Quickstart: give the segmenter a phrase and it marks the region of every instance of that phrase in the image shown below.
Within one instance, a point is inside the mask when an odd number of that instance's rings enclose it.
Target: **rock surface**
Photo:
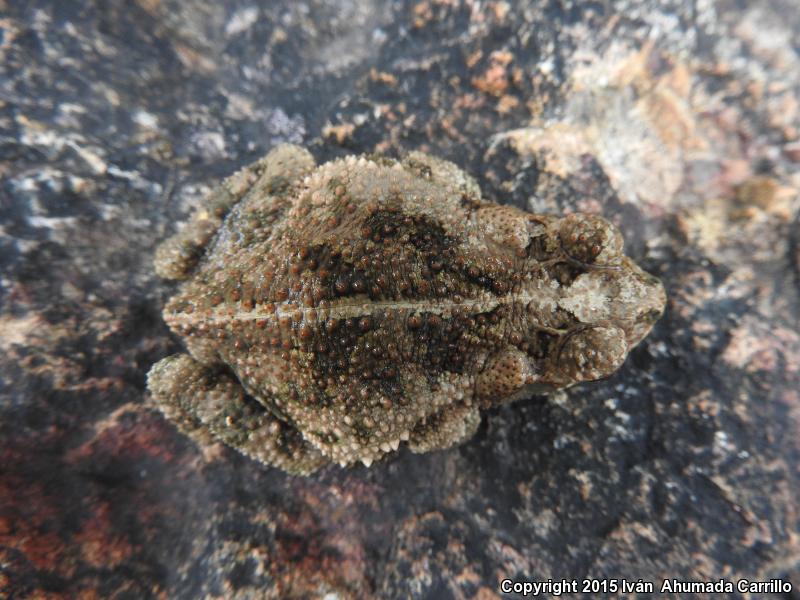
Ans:
[[[800,584],[800,460],[800,169],[800,11],[790,0],[673,2],[392,2],[155,0],[66,2],[0,0],[0,578],[0,598],[74,598],[500,597],[499,580],[564,578],[691,579],[782,579]],[[598,211],[620,227],[632,259],[666,283],[667,313],[618,373],[606,381],[495,409],[472,440],[459,448],[420,456],[407,452],[372,469],[331,467],[308,479],[292,478],[219,446],[202,453],[145,403],[145,372],[155,361],[181,348],[158,314],[174,288],[155,277],[151,264],[154,249],[190,212],[211,184],[283,141],[307,144],[318,161],[353,153],[425,151],[453,161],[478,178],[485,197],[537,212]]]

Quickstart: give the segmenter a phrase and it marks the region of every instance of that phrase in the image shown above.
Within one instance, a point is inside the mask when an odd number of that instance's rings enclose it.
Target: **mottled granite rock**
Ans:
[[[794,2],[618,2],[613,4],[558,2],[281,2],[142,0],[74,3],[6,0],[0,4],[0,598],[498,597],[501,578],[579,578],[790,579],[798,586],[800,459],[799,213],[800,13]],[[210,185],[284,141],[306,144],[319,162],[351,153],[425,151],[450,160],[478,178],[485,196],[535,212],[600,212],[621,228],[631,257],[665,282],[669,301],[665,316],[617,374],[604,382],[497,408],[470,442],[455,449],[418,456],[405,451],[387,464],[349,470],[327,469],[308,479],[291,478],[217,445],[202,453],[145,404],[145,373],[153,362],[179,349],[158,315],[173,288],[156,278],[150,266],[154,249],[197,204]]]

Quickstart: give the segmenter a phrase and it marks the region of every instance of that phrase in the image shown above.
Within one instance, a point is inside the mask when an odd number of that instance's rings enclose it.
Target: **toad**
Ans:
[[[148,387],[155,405],[183,431],[200,443],[222,442],[259,461],[293,473],[308,474],[329,463],[370,465],[405,444],[415,453],[447,448],[470,438],[480,422],[481,409],[611,375],[650,330],[665,308],[665,293],[661,283],[624,255],[621,233],[607,220],[592,214],[541,215],[483,200],[476,182],[454,164],[416,151],[400,160],[379,156],[348,157],[317,166],[307,149],[284,144],[223,182],[211,193],[188,225],[158,248],[154,265],[159,276],[183,281],[162,312],[167,325],[184,341],[187,352],[162,359],[148,373]]]

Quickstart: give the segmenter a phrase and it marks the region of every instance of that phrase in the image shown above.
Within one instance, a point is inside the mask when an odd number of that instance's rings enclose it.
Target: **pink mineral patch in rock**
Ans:
[[[784,328],[777,328],[767,331],[757,322],[748,319],[731,332],[731,339],[722,356],[725,361],[737,368],[743,368],[750,372],[759,371],[775,371],[779,369],[785,369],[785,374],[796,375],[800,369],[800,336],[794,331]]]

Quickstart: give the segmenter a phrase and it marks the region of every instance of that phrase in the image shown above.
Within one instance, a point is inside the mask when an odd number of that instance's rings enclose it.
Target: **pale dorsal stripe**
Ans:
[[[362,302],[357,302],[358,297],[350,296],[330,303],[327,308],[299,306],[289,301],[278,304],[274,313],[261,312],[256,308],[247,311],[237,310],[229,313],[226,307],[219,307],[209,314],[194,314],[181,313],[168,315],[169,321],[177,325],[206,324],[221,324],[235,322],[258,321],[275,322],[285,317],[297,321],[296,316],[299,311],[302,322],[311,323],[322,321],[364,317],[380,312],[387,313],[396,312],[437,314],[446,317],[459,313],[475,314],[489,312],[503,305],[519,304],[526,307],[533,302],[535,307],[530,310],[531,314],[541,314],[546,311],[554,311],[558,304],[556,293],[547,294],[546,290],[538,289],[535,294],[523,292],[497,296],[487,293],[481,297],[466,299],[459,303],[446,299],[400,300],[372,301],[364,294]],[[559,334],[567,331],[538,325],[537,329]]]

